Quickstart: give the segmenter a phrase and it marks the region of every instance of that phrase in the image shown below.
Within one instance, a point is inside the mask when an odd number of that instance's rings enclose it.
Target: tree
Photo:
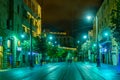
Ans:
[[[66,58],[67,54],[67,50],[60,48],[58,50],[58,57]]]
[[[54,57],[57,57],[58,49],[58,47],[56,46],[48,45],[47,50],[47,52],[48,56],[56,58]]]
[[[120,36],[120,1],[118,0],[116,3],[116,9],[112,9],[111,16],[111,20],[112,26],[111,27],[113,35],[114,38],[115,36],[116,41],[120,43],[120,37],[117,36]]]
[[[37,37],[33,38],[33,50],[37,52],[42,54],[42,57],[45,57],[47,50],[46,37],[42,36],[41,37]]]

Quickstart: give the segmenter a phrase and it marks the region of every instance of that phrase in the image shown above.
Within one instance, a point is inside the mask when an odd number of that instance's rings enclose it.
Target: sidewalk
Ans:
[[[0,72],[3,72],[15,70],[20,70],[18,69],[22,70],[27,69],[25,70],[30,69],[28,70],[32,69],[31,67],[27,66],[25,67],[21,67],[13,68],[1,69],[0,68]],[[34,65],[34,67],[33,68],[40,66],[41,65]]]
[[[102,64],[102,62],[100,67],[96,67],[97,64],[95,63],[87,63],[87,66],[88,64],[91,68],[91,70],[98,74],[102,76],[107,80],[114,80],[112,79],[117,80],[119,80],[120,76],[120,66],[115,66],[106,64]]]
[[[98,64],[94,63],[90,63],[88,64],[99,69],[100,70],[109,70],[113,71],[117,73],[120,73],[120,65],[114,66],[115,65],[105,64],[101,63],[100,65],[102,66],[98,67],[96,65]]]
[[[52,64],[50,63],[46,64],[43,64],[42,66],[39,64],[35,64],[34,67],[30,67],[30,66],[23,67],[11,68],[4,69],[0,69],[0,72],[5,72],[15,70],[24,70],[22,71],[27,70],[31,70],[36,69],[43,68],[43,65],[45,67],[50,65],[48,64]],[[59,63],[53,63],[55,65]]]

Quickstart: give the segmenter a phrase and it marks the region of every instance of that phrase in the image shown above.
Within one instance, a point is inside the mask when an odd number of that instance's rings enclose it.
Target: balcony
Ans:
[[[37,30],[37,27],[36,26],[30,25],[30,23],[28,19],[23,18],[23,23],[26,27],[30,28],[30,26],[32,26],[32,31],[33,29],[36,33]]]
[[[32,16],[36,18],[37,17],[39,16],[34,12],[33,11],[33,10],[28,7],[25,3],[23,3],[24,7],[22,8],[24,9],[30,13],[31,13]]]

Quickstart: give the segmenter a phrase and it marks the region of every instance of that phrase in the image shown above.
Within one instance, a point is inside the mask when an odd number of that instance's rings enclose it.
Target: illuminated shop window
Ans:
[[[0,52],[3,52],[3,46],[0,46]]]
[[[11,45],[11,41],[9,40],[7,40],[7,46],[9,49]]]
[[[20,41],[18,41],[18,46],[20,46]]]

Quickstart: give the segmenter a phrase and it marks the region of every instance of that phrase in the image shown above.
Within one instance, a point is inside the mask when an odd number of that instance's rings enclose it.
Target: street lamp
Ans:
[[[97,67],[100,67],[100,58],[99,45],[99,39],[98,38],[99,34],[98,30],[99,32],[98,23],[98,19],[96,15],[95,19],[96,29],[96,40],[97,52]],[[88,16],[87,17],[88,20],[92,19],[92,17]]]
[[[22,34],[21,37],[24,38],[25,36],[26,35]]]
[[[33,63],[32,56],[32,17],[30,20],[30,67],[33,67]]]
[[[33,20],[34,19],[30,18],[30,67],[34,67],[32,55],[33,55],[32,52],[32,24]],[[40,20],[40,17],[35,18],[38,20]]]
[[[78,39],[77,43],[79,44],[80,42]]]
[[[87,19],[90,20],[93,18],[91,16],[87,16]]]
[[[86,39],[87,39],[87,35],[84,35],[83,38]]]
[[[108,36],[108,33],[106,32],[103,34],[106,36]]]
[[[53,38],[54,37],[50,36],[49,39],[52,40]]]
[[[93,46],[96,47],[96,44],[94,42]]]
[[[97,67],[100,67],[100,58],[99,45],[99,38],[98,40],[99,36],[99,32],[97,31],[99,31],[98,24],[98,20],[97,16],[95,17],[96,21],[96,37],[97,49]]]

